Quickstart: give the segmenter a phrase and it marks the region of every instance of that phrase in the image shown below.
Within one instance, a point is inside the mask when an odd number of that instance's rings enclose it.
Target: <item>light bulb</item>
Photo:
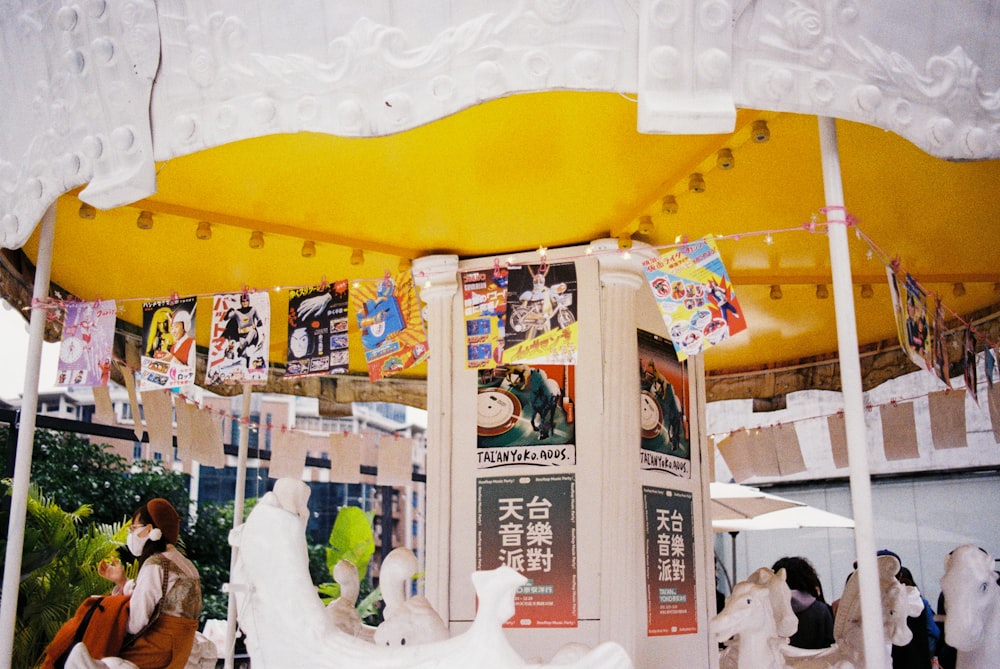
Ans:
[[[198,223],[196,230],[196,238],[200,240],[209,240],[212,236],[212,231],[211,224],[205,220]]]
[[[249,244],[250,249],[261,249],[264,245],[264,237],[262,231],[253,231],[250,237]]]

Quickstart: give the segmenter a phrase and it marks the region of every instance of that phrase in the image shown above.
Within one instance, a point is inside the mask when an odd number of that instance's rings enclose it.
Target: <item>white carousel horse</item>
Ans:
[[[1000,661],[1000,586],[993,556],[975,545],[963,545],[952,551],[945,559],[945,572],[940,581],[946,604],[945,641],[957,650],[956,669],[994,669]]]
[[[884,634],[887,642],[884,655],[879,662],[867,663],[864,650],[859,583],[856,571],[848,578],[834,624],[835,645],[817,652],[789,647],[785,649],[787,665],[793,669],[864,669],[869,666],[873,669],[892,666],[891,645],[907,645],[912,639],[912,633],[907,626],[906,617],[919,615],[923,610],[923,602],[917,589],[899,582],[895,577],[901,567],[899,562],[894,556],[884,555],[877,558]]]
[[[333,574],[334,580],[340,587],[340,595],[326,606],[326,614],[335,627],[348,634],[369,641],[373,641],[374,628],[364,624],[355,606],[360,590],[360,580],[356,565],[348,560],[342,559],[334,567]]]
[[[754,572],[748,579],[737,584],[726,601],[725,607],[712,620],[710,626],[715,639],[720,642],[727,641],[736,637],[736,641],[727,645],[720,658],[720,669],[784,669],[785,663],[782,647],[788,645],[788,638],[797,628],[797,620],[791,608],[791,594],[786,582],[786,575],[783,568],[776,573],[766,567]]]
[[[408,549],[400,547],[393,550],[385,558],[378,573],[384,605],[383,621],[374,631],[374,642],[379,645],[390,646],[401,646],[445,640],[450,636],[448,628],[427,598],[421,595],[407,596],[408,586],[418,567],[416,556]]]
[[[239,549],[232,587],[236,594],[239,623],[246,635],[247,646],[254,669],[344,669],[362,666],[372,669],[464,669],[472,665],[480,669],[508,669],[528,666],[506,639],[501,625],[514,613],[514,593],[527,579],[508,567],[472,574],[479,605],[474,621],[464,633],[445,640],[403,647],[384,647],[359,639],[338,629],[327,614],[309,575],[306,540],[301,515],[309,490],[303,482],[281,478],[281,495],[265,495],[239,530],[232,533],[230,539]],[[559,666],[581,669],[631,669],[632,663],[619,644],[604,643],[571,664]]]

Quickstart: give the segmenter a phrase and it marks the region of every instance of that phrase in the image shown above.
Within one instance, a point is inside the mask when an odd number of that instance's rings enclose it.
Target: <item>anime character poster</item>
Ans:
[[[574,409],[575,366],[571,365],[504,365],[479,371],[477,406],[477,465],[480,469],[519,465],[543,466],[572,465],[576,463]]]
[[[647,606],[647,636],[662,636],[697,633],[696,586],[692,494],[687,492],[643,486],[645,528],[645,551]]]
[[[641,431],[640,465],[642,469],[663,471],[684,478],[691,478],[691,453],[688,417],[690,409],[690,400],[686,365],[679,360],[676,350],[668,340],[651,333],[639,330],[638,343],[640,378],[640,390],[639,394]]]
[[[542,263],[536,266],[522,266],[509,268],[503,357],[503,363],[538,363],[575,364],[577,353],[577,315],[576,296],[577,288],[576,269],[573,263],[553,264]]]
[[[267,383],[269,364],[270,304],[268,292],[245,292],[214,294],[212,304],[212,321],[206,373],[206,384],[250,384]]]
[[[747,325],[737,297],[714,240],[709,236],[689,244],[666,250],[661,254],[643,262],[645,273],[680,360],[702,352],[706,346],[716,345],[746,329]]]
[[[467,369],[494,368],[502,359],[505,331],[505,317],[507,298],[508,268],[496,266],[493,270],[471,271],[462,274],[463,300],[463,309],[466,327]]]
[[[351,290],[350,299],[351,309],[356,317],[371,381],[394,375],[423,361],[428,356],[428,346],[418,300],[411,273],[405,272],[394,276],[387,272],[382,280],[365,282]]]
[[[106,385],[109,379],[117,308],[114,300],[68,303],[66,307],[57,370],[56,386],[80,386],[89,387]]]
[[[577,628],[578,615],[575,480],[572,474],[491,478],[477,479],[477,570],[492,570],[505,564],[529,579],[517,591],[514,602],[515,613],[503,626],[518,628]]]
[[[933,370],[936,375],[947,387],[951,388],[950,369],[950,364],[945,337],[944,335],[946,331],[945,324],[944,306],[938,297],[936,304],[934,322],[933,351]]]
[[[141,358],[138,390],[144,391],[168,388],[179,388],[194,383],[196,357],[195,336],[196,297],[188,297],[183,299],[154,301],[143,304],[143,350]]]
[[[886,270],[896,320],[898,336],[903,350],[911,361],[923,370],[933,369],[934,341],[932,319],[929,315],[927,294],[907,272],[903,281],[899,279],[893,267],[889,266]]]
[[[348,340],[348,280],[343,280],[333,284],[292,289],[288,293],[288,343],[285,377],[297,377],[320,374],[345,374],[348,370],[349,357]]]

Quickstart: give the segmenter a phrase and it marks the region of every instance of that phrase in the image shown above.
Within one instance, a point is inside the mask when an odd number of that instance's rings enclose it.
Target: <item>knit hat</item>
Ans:
[[[176,544],[178,539],[179,531],[179,515],[170,502],[162,498],[156,498],[149,501],[146,506],[149,515],[155,527],[160,529],[164,540],[169,544]]]

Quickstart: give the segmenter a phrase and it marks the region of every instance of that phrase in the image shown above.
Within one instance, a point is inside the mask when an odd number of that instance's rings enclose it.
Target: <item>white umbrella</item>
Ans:
[[[712,524],[714,532],[729,532],[732,538],[732,579],[736,580],[736,534],[741,531],[792,529],[807,527],[854,527],[854,520],[794,500],[764,492],[756,488],[739,484],[710,482],[710,493],[712,505]]]

